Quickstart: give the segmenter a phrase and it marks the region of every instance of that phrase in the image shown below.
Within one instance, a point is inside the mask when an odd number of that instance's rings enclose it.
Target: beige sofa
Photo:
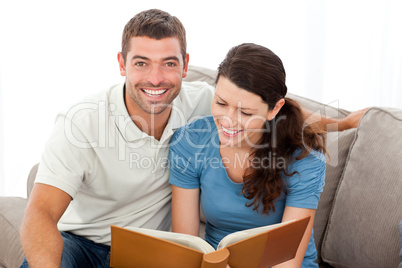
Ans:
[[[351,129],[346,131],[328,133],[327,147],[330,157],[327,161],[326,182],[319,204],[314,225],[314,235],[319,255],[318,261],[321,267],[386,268],[391,267],[396,268],[401,261],[402,256],[398,257],[400,249],[399,241],[398,224],[402,219],[402,110],[386,108],[371,108],[365,113],[357,129]],[[19,239],[19,228],[21,224],[27,199],[15,197],[0,197],[0,267],[18,267],[23,258],[23,253]],[[334,117],[345,117],[348,112],[341,109],[336,109],[308,99],[289,94],[306,108],[324,115]],[[215,77],[215,72],[208,69],[191,66],[187,80],[202,80],[213,84]],[[37,167],[35,166],[28,178],[27,191],[29,197]]]

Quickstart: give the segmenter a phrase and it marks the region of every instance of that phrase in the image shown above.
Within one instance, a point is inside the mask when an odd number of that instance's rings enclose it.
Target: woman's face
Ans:
[[[268,104],[265,103],[260,96],[240,88],[225,77],[221,76],[217,82],[216,89],[212,105],[212,114],[219,133],[219,137],[221,145],[243,148],[253,147],[259,140],[263,134],[265,121],[271,119],[271,112],[268,111]]]

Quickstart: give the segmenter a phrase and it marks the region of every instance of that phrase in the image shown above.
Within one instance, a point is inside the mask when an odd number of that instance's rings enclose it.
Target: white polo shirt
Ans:
[[[68,111],[57,116],[54,130],[45,147],[35,182],[51,185],[68,193],[73,199],[58,224],[59,231],[68,231],[96,242],[110,245],[110,225],[143,227],[153,229],[168,230],[171,224],[170,216],[171,187],[169,181],[168,159],[169,141],[174,131],[185,124],[202,116],[211,114],[211,105],[214,88],[203,82],[183,82],[181,92],[173,102],[171,115],[162,136],[159,141],[143,132],[134,124],[127,111],[124,101],[124,84],[117,85],[102,93],[90,97],[72,106]]]

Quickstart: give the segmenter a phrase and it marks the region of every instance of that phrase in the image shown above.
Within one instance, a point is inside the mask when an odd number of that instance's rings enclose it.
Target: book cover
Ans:
[[[216,250],[203,239],[190,235],[132,227],[123,228],[111,225],[111,259],[110,266],[116,268],[135,267],[194,268],[226,268],[227,263],[232,268],[266,268],[287,261],[294,258],[300,243],[310,220],[310,216],[304,218],[262,227],[250,229],[230,234],[223,239]]]

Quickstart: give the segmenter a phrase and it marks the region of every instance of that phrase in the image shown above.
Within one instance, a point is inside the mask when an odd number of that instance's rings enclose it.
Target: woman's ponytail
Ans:
[[[301,149],[301,154],[295,159],[299,160],[307,156],[312,149],[325,152],[325,131],[319,130],[316,126],[305,124],[304,116],[300,107],[297,102],[289,98],[285,98],[285,102],[278,114],[271,121],[267,121],[266,126],[267,130],[264,136],[260,139],[259,145],[267,145],[254,150],[251,157],[261,160],[254,162],[267,163],[271,163],[268,165],[252,166],[247,169],[244,178],[244,182],[242,194],[248,199],[253,201],[246,206],[253,206],[254,211],[259,209],[261,201],[263,206],[263,212],[268,214],[270,210],[275,211],[274,202],[285,189],[284,188],[282,173],[287,176],[294,175],[285,172],[289,162],[293,161],[294,153],[296,150]],[[262,161],[268,157],[268,161]]]

